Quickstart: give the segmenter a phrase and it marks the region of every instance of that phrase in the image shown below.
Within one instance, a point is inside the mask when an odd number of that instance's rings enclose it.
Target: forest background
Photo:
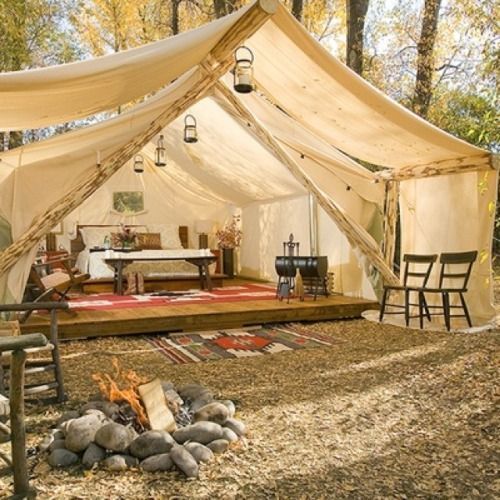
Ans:
[[[498,91],[500,68],[500,30],[495,0],[287,0],[285,4],[310,33],[331,52],[376,87],[394,99],[444,130],[471,143],[496,153],[500,153],[500,133],[498,107]],[[0,0],[0,72],[16,71],[76,61],[121,51],[183,32],[230,13],[247,2],[243,0]],[[122,107],[87,119],[36,130],[27,130],[0,134],[0,149],[8,149],[93,123],[109,117],[134,104],[130,103]],[[498,250],[500,221],[497,216],[495,241]]]

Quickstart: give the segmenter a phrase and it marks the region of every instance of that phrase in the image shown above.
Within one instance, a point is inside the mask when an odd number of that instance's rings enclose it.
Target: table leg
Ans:
[[[199,275],[200,289],[203,290],[204,290],[204,286],[203,271],[203,264],[201,263],[197,263]]]
[[[208,291],[212,291],[213,288],[209,271],[209,262],[205,260],[203,263],[203,267],[205,274],[205,279]]]
[[[116,275],[116,291],[117,295],[123,295],[123,261],[119,261],[117,262]]]

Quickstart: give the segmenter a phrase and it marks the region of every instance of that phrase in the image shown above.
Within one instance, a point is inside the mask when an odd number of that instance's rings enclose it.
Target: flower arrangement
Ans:
[[[218,240],[218,244],[219,248],[233,249],[239,247],[241,243],[242,233],[238,226],[240,220],[240,216],[233,216],[233,220],[228,224],[227,224],[221,229],[216,232],[216,236]]]
[[[138,235],[131,227],[121,224],[120,227],[120,231],[118,234],[118,238],[122,245],[123,246],[132,246],[136,243]]]

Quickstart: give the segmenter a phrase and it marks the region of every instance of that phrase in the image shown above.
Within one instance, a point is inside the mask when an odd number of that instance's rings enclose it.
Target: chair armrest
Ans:
[[[18,336],[14,336],[0,337],[0,352],[8,351],[12,351],[35,347],[40,347],[44,346],[48,344],[48,340],[43,334],[39,333],[33,333],[35,334],[30,334]]]
[[[69,304],[66,302],[29,302],[31,303],[11,304],[0,304],[0,312],[30,311],[41,310],[45,310],[50,311],[56,309],[61,310],[65,310],[69,309]]]

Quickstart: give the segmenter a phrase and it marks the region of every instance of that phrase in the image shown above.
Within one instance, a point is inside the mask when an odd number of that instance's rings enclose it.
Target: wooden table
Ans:
[[[104,259],[107,264],[113,267],[114,271],[114,292],[118,295],[123,295],[123,275],[125,267],[133,262],[142,261],[176,261],[183,260],[198,267],[201,290],[205,289],[205,284],[208,291],[212,291],[212,284],[209,271],[209,265],[216,261],[217,257],[213,255],[205,256],[195,256],[191,257],[187,256],[171,257],[151,257],[136,255],[132,252],[125,256],[117,256]]]

